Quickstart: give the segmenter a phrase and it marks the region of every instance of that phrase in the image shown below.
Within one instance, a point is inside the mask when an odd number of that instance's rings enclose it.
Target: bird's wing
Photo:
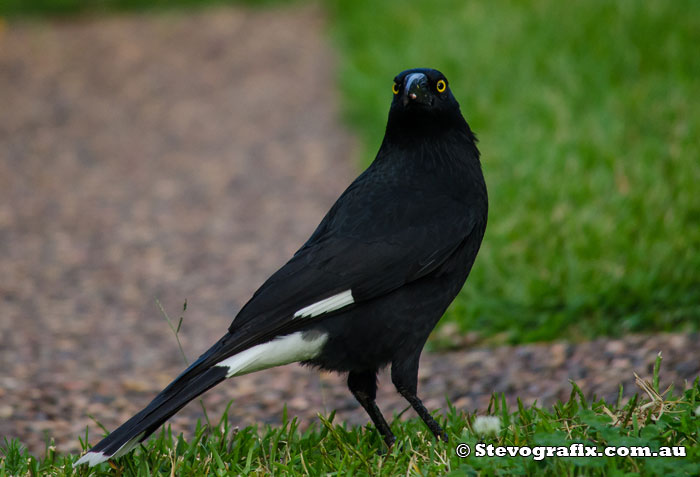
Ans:
[[[429,190],[425,185],[426,181],[407,187],[401,177],[395,180],[370,167],[342,194],[303,247],[259,288],[234,319],[226,335],[184,372],[183,376],[198,372],[244,350],[302,329],[312,322],[377,298],[431,273],[441,273],[454,264],[449,258],[474,231],[480,220],[477,211],[462,199],[434,187]]]
[[[368,300],[374,299],[438,270],[471,233],[478,221],[466,208],[461,208],[461,215],[445,209],[447,202],[434,199],[427,202],[440,202],[441,208],[437,203],[413,202],[412,210],[394,211],[390,205],[383,210],[373,210],[366,218],[347,223],[351,215],[331,210],[309,242],[286,264],[265,282],[235,318],[229,332],[241,332],[253,341],[292,331],[306,325],[310,319],[316,319]],[[345,223],[337,223],[333,218],[339,214]],[[407,204],[412,202],[394,201]]]

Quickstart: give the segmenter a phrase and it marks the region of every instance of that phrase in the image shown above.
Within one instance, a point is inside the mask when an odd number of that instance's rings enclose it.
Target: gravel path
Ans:
[[[266,10],[224,9],[192,14],[136,15],[46,23],[13,24],[0,31],[0,370],[0,437],[19,437],[33,452],[43,452],[45,433],[55,438],[60,450],[75,451],[87,425],[94,443],[101,430],[87,417],[90,413],[111,429],[139,409],[183,368],[175,339],[154,302],[157,297],[174,320],[180,316],[185,298],[189,302],[180,336],[190,359],[218,338],[247,298],[307,237],[332,202],[354,176],[353,141],[339,124],[332,55],[323,41],[324,19],[317,7],[297,7]],[[631,393],[632,371],[647,375],[657,351],[665,352],[664,381],[681,383],[700,374],[698,335],[665,335],[571,345],[561,344],[481,349],[423,356],[420,392],[430,408],[443,407],[445,395],[461,408],[483,408],[492,390],[546,403],[568,396],[568,379],[576,379],[585,391],[613,397],[622,379]],[[237,424],[279,422],[283,403],[307,426],[317,413],[338,409],[338,417],[356,424],[368,421],[346,389],[342,378],[294,365],[239,378],[208,393],[204,402],[215,420],[229,399],[235,399],[231,420]],[[406,407],[383,374],[379,402],[388,415]],[[191,430],[200,406],[190,405],[172,421],[176,430]]]

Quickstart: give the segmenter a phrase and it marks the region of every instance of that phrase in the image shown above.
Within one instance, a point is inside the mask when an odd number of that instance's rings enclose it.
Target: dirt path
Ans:
[[[186,298],[190,307],[181,337],[188,356],[195,357],[223,333],[236,312],[262,281],[300,246],[354,174],[353,142],[338,122],[331,52],[323,43],[324,18],[315,7],[271,10],[224,9],[192,14],[163,14],[10,26],[0,36],[0,262],[0,330],[0,435],[20,436],[35,447],[45,428],[58,436],[84,429],[91,411],[113,425],[108,407],[126,405],[141,384],[131,380],[164,383],[183,366],[176,343],[153,299],[158,298],[176,320]]]
[[[222,9],[193,14],[164,14],[12,25],[0,32],[0,412],[0,437],[18,437],[35,452],[43,452],[45,433],[54,437],[60,450],[76,450],[87,425],[94,443],[100,431],[87,415],[95,415],[109,430],[134,413],[183,368],[175,339],[153,301],[157,297],[175,320],[185,299],[189,302],[181,335],[186,354],[192,359],[221,335],[236,312],[264,278],[281,265],[308,236],[330,204],[354,176],[353,141],[339,124],[332,56],[323,39],[324,18],[318,8],[298,7],[268,10]],[[425,355],[421,371],[421,391],[429,408],[442,407],[447,394],[459,408],[482,408],[493,390],[547,403],[569,394],[568,378],[578,379],[584,389],[613,396],[621,379],[632,382],[632,371],[647,372],[658,350],[666,353],[666,380],[692,379],[700,373],[698,336],[670,335],[652,338],[637,337],[572,346],[561,344]],[[237,401],[231,412],[234,423],[279,422],[283,402],[308,425],[317,413],[339,409],[338,417],[359,424],[368,420],[345,388],[342,378],[290,366],[240,378],[209,393],[204,401],[215,419],[230,398]],[[406,407],[384,376],[379,401],[389,415]],[[173,420],[176,430],[190,430],[201,411],[192,404]]]

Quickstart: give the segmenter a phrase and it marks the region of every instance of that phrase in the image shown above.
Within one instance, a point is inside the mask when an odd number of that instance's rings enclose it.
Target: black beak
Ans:
[[[405,80],[403,99],[403,105],[406,106],[410,103],[418,103],[426,105],[430,105],[432,99],[429,90],[428,80],[425,74],[421,73],[412,73],[407,76]]]

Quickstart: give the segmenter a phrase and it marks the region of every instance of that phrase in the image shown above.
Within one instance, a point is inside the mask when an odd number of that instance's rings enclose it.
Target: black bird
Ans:
[[[375,402],[378,370],[391,363],[391,378],[397,390],[412,406],[436,438],[448,441],[446,434],[417,397],[417,378],[420,353],[431,331],[461,289],[474,262],[486,228],[488,200],[475,137],[461,113],[444,75],[435,69],[411,69],[394,77],[393,95],[384,138],[375,160],[343,193],[308,240],[283,267],[271,276],[238,313],[224,336],[155,397],[149,405],[92,448],[75,465],[86,463],[93,465],[129,452],[196,396],[231,377],[294,362],[348,374],[347,386],[368,414],[389,447],[396,439]]]

